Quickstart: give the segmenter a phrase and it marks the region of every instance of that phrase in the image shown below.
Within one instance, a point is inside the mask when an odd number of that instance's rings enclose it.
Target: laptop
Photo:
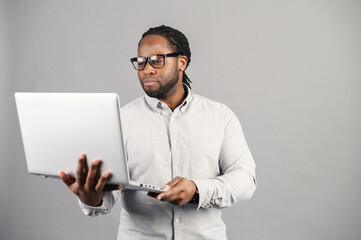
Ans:
[[[101,171],[110,172],[112,176],[108,183],[122,186],[127,189],[157,192],[165,192],[164,188],[130,180],[129,172],[122,133],[119,97],[114,93],[24,93],[16,92],[15,97],[21,132],[27,165],[28,173],[46,177],[59,178],[58,171],[63,171],[75,178],[78,154],[83,153],[87,154],[88,166],[93,159],[102,159]]]

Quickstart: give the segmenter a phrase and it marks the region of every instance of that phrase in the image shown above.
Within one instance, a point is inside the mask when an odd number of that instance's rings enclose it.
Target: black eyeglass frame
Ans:
[[[176,57],[182,54],[179,52],[173,52],[175,53],[163,54],[156,54],[146,57],[135,57],[130,59],[134,68],[134,69],[139,71],[144,70],[145,67],[147,63],[148,62],[152,67],[157,69],[162,68],[165,66],[165,58],[168,57]],[[152,56],[161,56],[163,59],[163,65],[160,67],[153,66],[153,64],[149,61]],[[134,62],[137,62],[138,58],[142,58],[145,59],[145,64],[144,62],[143,68],[138,68],[138,70],[134,64]]]

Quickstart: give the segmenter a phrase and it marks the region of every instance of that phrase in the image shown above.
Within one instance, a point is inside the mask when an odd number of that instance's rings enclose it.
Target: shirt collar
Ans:
[[[150,97],[146,94],[145,95],[145,99],[147,103],[153,111],[159,112],[161,110],[165,110],[166,106],[167,107],[165,103],[162,102],[156,98]],[[184,87],[186,91],[187,96],[183,101],[176,109],[180,108],[179,109],[183,114],[185,110],[186,110],[193,98],[192,92],[191,91],[189,87],[185,84],[183,84]]]
[[[190,104],[193,99],[193,96],[191,90],[188,86],[189,85],[183,84],[184,87],[185,85],[185,89],[187,92],[187,96],[182,103],[181,103],[179,108],[182,113],[184,113]]]

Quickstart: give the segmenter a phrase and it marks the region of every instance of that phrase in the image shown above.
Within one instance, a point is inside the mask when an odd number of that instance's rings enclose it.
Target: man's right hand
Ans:
[[[92,206],[100,206],[105,195],[107,191],[118,190],[123,188],[119,186],[109,185],[105,183],[110,179],[110,173],[104,172],[101,175],[100,167],[101,169],[101,160],[95,160],[91,162],[90,170],[88,170],[87,160],[85,154],[80,154],[78,160],[76,174],[76,179],[61,171],[58,173],[60,177],[63,181],[74,194],[77,195],[81,202],[87,205]]]

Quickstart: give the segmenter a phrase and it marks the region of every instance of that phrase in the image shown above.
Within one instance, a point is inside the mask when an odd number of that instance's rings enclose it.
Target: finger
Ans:
[[[76,181],[67,174],[61,171],[59,171],[58,174],[64,183],[69,187]]]
[[[100,192],[102,192],[110,175],[109,173],[105,172],[104,172],[99,179],[97,185],[95,187],[95,191],[99,193]]]
[[[182,192],[183,189],[180,187],[174,186],[176,187],[174,187],[170,189],[165,192],[161,193],[157,196],[156,197],[157,200],[169,201],[170,198],[172,198],[181,192]]]
[[[80,154],[78,158],[78,162],[76,172],[76,180],[79,184],[83,186],[85,182],[87,173],[88,173],[87,161],[86,156],[83,152],[82,154]]]
[[[166,195],[163,199],[163,200],[171,203],[177,206],[177,205],[181,205],[186,203],[190,201],[194,195],[196,191],[196,188],[195,183],[185,178],[183,178],[181,182],[180,182],[174,187],[170,190],[178,189],[181,191],[176,194],[173,194],[167,197]]]
[[[91,164],[90,168],[87,175],[85,186],[88,190],[94,190],[95,186],[97,182],[98,177],[100,173],[100,169],[101,161],[99,160],[94,160]]]
[[[176,176],[172,181],[171,181],[167,183],[164,187],[165,188],[170,189],[165,192],[160,194],[155,198],[158,200],[162,200],[162,199],[166,201],[165,199],[175,195],[179,193],[179,192],[183,190],[180,188],[176,188],[177,184],[181,182],[183,179],[183,177]]]
[[[151,197],[156,198],[157,197],[159,193],[153,192],[148,192],[147,195]]]
[[[171,181],[167,183],[164,187],[164,188],[168,188],[168,189],[175,186],[175,185],[184,178],[178,176],[176,177]]]
[[[181,202],[182,200],[182,199],[179,194],[166,198],[165,198],[162,200],[173,204],[177,202]]]
[[[176,200],[171,202],[169,202],[175,206],[178,206],[182,204],[182,201],[180,200]]]
[[[165,197],[161,200],[172,203],[177,202],[181,202],[183,201],[185,196],[184,191],[181,191],[176,194]]]
[[[103,190],[104,191],[108,191],[121,190],[125,188],[119,185],[107,184],[106,184]]]

